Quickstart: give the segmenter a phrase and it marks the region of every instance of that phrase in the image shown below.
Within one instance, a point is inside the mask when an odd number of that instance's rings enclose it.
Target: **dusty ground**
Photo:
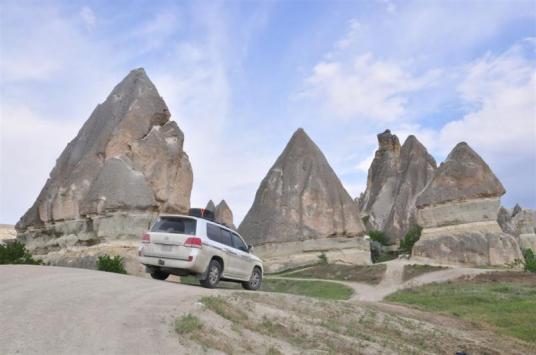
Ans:
[[[351,301],[322,301],[307,297],[256,292],[239,292],[231,290],[207,290],[200,287],[80,269],[38,266],[0,266],[0,354],[149,354],[213,353],[294,354],[360,354],[428,354],[432,353],[449,354],[462,350],[470,354],[525,354],[536,353],[535,346],[479,328],[473,324],[450,317],[432,314],[396,305],[362,301],[377,301],[398,289],[431,282],[448,280],[463,275],[475,276],[488,270],[456,268],[428,273],[406,282],[402,281],[403,261],[388,262],[384,279],[376,286],[347,282],[356,292]],[[199,322],[199,327],[178,335],[175,330],[176,322],[189,313]]]

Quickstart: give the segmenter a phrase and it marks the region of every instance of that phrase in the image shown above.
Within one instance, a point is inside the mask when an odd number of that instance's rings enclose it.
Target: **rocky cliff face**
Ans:
[[[301,128],[294,134],[284,150],[263,180],[256,194],[254,203],[239,227],[239,232],[252,244],[256,246],[255,253],[272,257],[280,256],[289,262],[281,268],[302,263],[316,262],[320,250],[356,248],[356,254],[343,258],[357,262],[370,262],[367,242],[358,237],[364,235],[365,229],[359,217],[359,209],[342,185],[320,150]],[[311,251],[309,256],[303,257],[304,251]],[[292,258],[286,256],[302,254],[298,257]]]
[[[497,219],[498,223],[504,232],[515,236],[522,248],[536,251],[536,210],[525,209],[518,205],[516,205],[511,211],[503,207],[500,207]]]
[[[233,214],[230,208],[225,200],[222,200],[215,208],[215,220],[229,227],[229,228],[236,229],[236,228],[233,221]]]
[[[409,136],[401,147],[396,135],[392,135],[390,131],[386,131],[378,135],[379,146],[368,173],[367,184],[367,189],[359,201],[362,214],[366,222],[367,229],[383,230],[394,244],[402,238],[411,227],[416,224],[416,210],[415,203],[417,195],[423,190],[432,177],[436,167],[435,159],[429,154],[424,146],[413,136]]]
[[[31,246],[52,249],[59,247],[54,239],[68,235],[76,235],[78,241],[94,244],[105,239],[133,236],[137,238],[157,212],[184,212],[188,210],[193,177],[188,157],[183,150],[184,135],[174,121],[169,121],[170,114],[165,103],[143,69],[137,69],[129,73],[113,90],[104,103],[98,105],[77,135],[67,146],[58,159],[44,187],[33,205],[17,224],[18,235]]]
[[[435,173],[432,180],[418,197],[416,201],[417,209],[417,222],[423,229],[421,238],[415,245],[413,251],[414,257],[432,259],[439,262],[478,265],[505,265],[522,256],[517,242],[512,236],[502,232],[496,220],[500,204],[500,198],[505,192],[503,186],[480,156],[465,143],[460,143],[451,152]]]

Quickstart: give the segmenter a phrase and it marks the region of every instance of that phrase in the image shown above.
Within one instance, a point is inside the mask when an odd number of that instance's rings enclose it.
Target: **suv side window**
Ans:
[[[221,229],[213,224],[207,223],[207,237],[212,240],[216,242],[222,243]]]
[[[221,231],[222,241],[220,242],[231,247],[233,246],[231,233],[228,231],[224,229],[220,229]]]
[[[238,235],[233,233],[232,235],[233,243],[233,244],[235,248],[245,252],[248,252],[248,248],[241,239]]]

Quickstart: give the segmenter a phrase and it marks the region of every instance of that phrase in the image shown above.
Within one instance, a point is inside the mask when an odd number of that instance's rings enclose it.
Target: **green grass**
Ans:
[[[323,299],[340,300],[348,300],[351,296],[353,292],[351,288],[344,285],[333,282],[323,281],[309,281],[289,279],[283,279],[267,277],[263,279],[260,290],[268,292],[287,293]],[[242,289],[239,283],[225,282],[220,282],[217,288],[232,289]],[[181,283],[193,285],[199,285],[198,280],[192,276],[188,276],[186,277],[181,277]]]
[[[403,271],[403,281],[406,281],[421,275],[431,272],[433,272],[447,269],[447,267],[440,266],[424,265],[415,264],[411,265],[405,265]]]
[[[536,343],[535,329],[536,321],[536,283],[522,282],[478,282],[454,282],[443,284],[432,284],[413,289],[400,291],[387,297],[387,301],[407,304],[422,310],[449,314],[469,321],[491,325],[500,333],[516,337],[529,342]]]
[[[338,283],[325,281],[305,281],[301,280],[265,278],[261,287],[261,291],[271,292],[286,293],[324,299],[339,300],[348,300],[354,291],[349,287]]]
[[[202,325],[201,321],[195,316],[188,313],[175,321],[175,329],[176,333],[181,334],[181,335],[191,333],[201,329]]]
[[[326,264],[320,264],[308,268],[283,274],[280,276],[291,278],[310,278],[325,279],[345,281],[361,282],[375,285],[379,283],[383,277],[387,266],[383,264],[375,265],[348,265]]]

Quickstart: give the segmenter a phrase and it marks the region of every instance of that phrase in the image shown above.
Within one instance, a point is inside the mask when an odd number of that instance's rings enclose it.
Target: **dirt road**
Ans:
[[[0,354],[160,354],[187,353],[179,342],[179,338],[173,331],[173,321],[187,309],[193,309],[199,296],[227,292],[223,290],[211,290],[169,282],[163,282],[136,277],[81,269],[22,265],[1,265],[0,270]]]

